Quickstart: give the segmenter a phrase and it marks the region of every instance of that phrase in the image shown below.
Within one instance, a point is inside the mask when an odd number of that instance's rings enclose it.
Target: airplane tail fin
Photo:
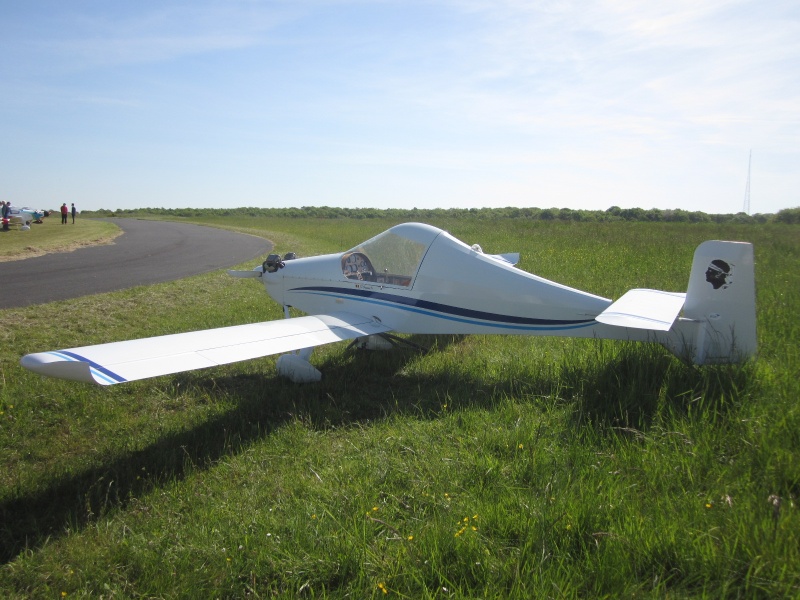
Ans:
[[[595,318],[598,322],[618,327],[645,330],[654,334],[655,338],[676,355],[697,365],[741,362],[754,355],[757,350],[753,246],[749,243],[725,241],[705,241],[695,251],[688,287],[686,294],[644,289],[632,289]]]
[[[754,355],[757,349],[753,245],[749,243],[725,241],[706,241],[699,245],[695,252],[681,320],[692,323],[697,327],[691,343],[684,345],[681,353],[691,353],[689,357],[694,364],[736,363],[741,362]]]

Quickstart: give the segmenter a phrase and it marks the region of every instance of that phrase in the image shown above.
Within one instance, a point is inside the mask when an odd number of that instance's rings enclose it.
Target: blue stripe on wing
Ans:
[[[83,362],[89,364],[92,375],[111,384],[122,383],[127,381],[126,379],[103,366],[95,362],[73,352],[63,350],[61,351],[48,352],[65,360]]]

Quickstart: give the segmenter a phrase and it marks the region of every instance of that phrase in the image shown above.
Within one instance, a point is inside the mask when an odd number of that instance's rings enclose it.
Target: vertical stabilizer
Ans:
[[[696,364],[731,363],[743,361],[755,354],[757,346],[755,314],[754,256],[752,244],[743,242],[717,241],[706,241],[696,248],[682,318],[697,323],[697,332],[692,344],[692,361]]]

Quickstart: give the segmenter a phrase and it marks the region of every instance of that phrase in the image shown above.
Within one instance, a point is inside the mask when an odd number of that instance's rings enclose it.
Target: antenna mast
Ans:
[[[751,168],[752,150],[750,150],[748,162],[748,175],[746,185],[743,210],[748,216],[750,213],[750,174]]]

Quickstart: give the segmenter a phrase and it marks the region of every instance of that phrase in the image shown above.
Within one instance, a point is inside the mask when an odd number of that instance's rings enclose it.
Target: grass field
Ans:
[[[737,239],[755,243],[760,357],[744,366],[698,368],[685,365],[658,347],[618,342],[502,336],[414,336],[431,352],[351,353],[342,343],[317,349],[311,361],[325,374],[320,384],[295,385],[276,377],[272,358],[101,389],[39,377],[18,367],[19,356],[29,352],[282,317],[258,284],[213,273],[169,283],[21,309],[1,310],[0,355],[0,596],[12,598],[143,598],[248,597],[551,598],[637,597],[800,598],[800,355],[800,269],[800,227],[779,224],[749,225],[610,223],[593,224],[465,219],[432,223],[491,253],[520,251],[522,269],[614,299],[634,286],[685,291],[694,246],[704,239]],[[393,224],[381,219],[347,220],[204,218],[203,223],[246,231],[274,240],[277,251],[307,255],[344,250]]]
[[[111,223],[102,221],[77,218],[75,224],[62,225],[55,217],[47,217],[42,224],[32,224],[29,231],[21,231],[17,229],[6,231],[0,231],[0,260],[6,261],[28,258],[54,252],[68,252],[87,245],[110,243],[117,235],[121,234],[121,230]]]

